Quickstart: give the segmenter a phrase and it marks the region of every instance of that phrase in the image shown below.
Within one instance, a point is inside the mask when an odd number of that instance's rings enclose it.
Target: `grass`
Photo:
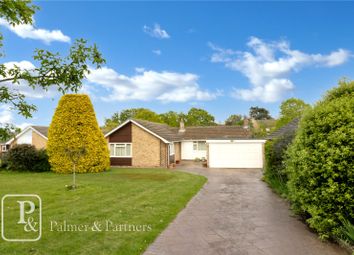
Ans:
[[[266,174],[263,178],[263,179],[270,187],[276,193],[284,198],[286,198],[288,194],[288,191],[286,183],[278,177],[274,175],[268,174]]]
[[[197,193],[206,181],[206,177],[162,169],[113,169],[107,172],[94,174],[81,174],[77,175],[78,190],[68,190],[64,187],[71,184],[72,176],[52,173],[26,173],[0,172],[0,197],[8,193],[23,194],[38,194],[42,200],[43,229],[42,238],[36,242],[23,242],[19,243],[7,242],[0,238],[0,254],[116,254],[141,254],[166,227],[185,206],[190,199]],[[131,231],[122,229],[113,232],[113,228],[108,231],[83,231],[61,232],[51,226],[51,222],[78,224],[87,224],[91,225],[95,222],[102,223],[104,227],[107,220],[119,225],[127,224],[131,226],[145,226],[143,231]],[[10,210],[5,219],[16,223],[19,218],[19,209],[14,207],[4,208]],[[7,233],[21,235],[22,231],[12,229]]]

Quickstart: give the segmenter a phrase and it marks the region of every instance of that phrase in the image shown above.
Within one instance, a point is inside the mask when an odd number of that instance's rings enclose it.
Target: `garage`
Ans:
[[[264,146],[265,140],[207,140],[208,148],[208,166],[211,168],[263,168],[264,162]]]

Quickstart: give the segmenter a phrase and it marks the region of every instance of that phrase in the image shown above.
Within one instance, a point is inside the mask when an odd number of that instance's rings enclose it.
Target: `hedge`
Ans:
[[[294,210],[305,218],[310,227],[318,231],[322,238],[326,238],[340,235],[341,222],[347,220],[354,223],[354,82],[341,81],[339,87],[329,91],[322,101],[316,104],[314,108],[304,115],[301,121],[295,138],[287,153],[286,168],[289,178],[288,186],[290,199]]]
[[[88,96],[81,94],[69,94],[63,96],[60,100],[54,115],[48,131],[48,143],[47,147],[50,163],[54,172],[63,173],[71,173],[73,170],[73,163],[67,151],[73,152],[82,150],[84,148],[86,153],[82,155],[76,165],[76,172],[80,173],[93,172],[101,172],[106,170],[110,167],[108,147],[105,139],[98,125],[92,104]]]
[[[28,144],[20,144],[22,145],[17,145],[10,149],[2,158],[2,166],[9,170],[14,171],[26,171],[39,172],[50,171],[50,165],[48,161],[48,157],[46,152],[44,149],[38,150],[33,146]]]
[[[286,150],[293,140],[295,136],[295,131],[289,131],[282,136],[272,140],[267,141],[265,145],[265,167],[264,178],[267,183],[277,192],[282,195],[286,195],[288,193],[287,188],[287,184],[288,178],[285,167],[284,161],[286,158]]]

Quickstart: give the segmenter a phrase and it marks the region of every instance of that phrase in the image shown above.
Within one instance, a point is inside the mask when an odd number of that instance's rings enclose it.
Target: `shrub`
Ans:
[[[51,167],[49,162],[49,158],[47,153],[46,150],[42,149],[38,150],[37,151],[37,159],[38,159],[33,166],[33,171],[37,172],[41,172],[50,171]]]
[[[92,104],[88,96],[80,94],[75,94],[71,95],[64,95],[60,100],[49,128],[48,135],[48,143],[47,148],[50,162],[53,171],[60,173],[71,173],[73,169],[73,165],[66,150],[82,150],[84,147],[87,153],[78,160],[76,167],[76,171],[80,173],[91,172],[100,172],[108,169],[110,165],[108,147],[105,139],[98,125]]]
[[[25,171],[42,172],[50,170],[50,166],[48,161],[48,157],[45,150],[37,150],[34,146],[26,144],[20,144],[22,145],[17,145],[10,149],[6,154],[5,158],[6,164],[6,169],[14,171]]]
[[[354,245],[354,225],[349,222],[350,221],[344,220],[343,223],[343,227],[341,228],[342,234],[342,238],[346,241],[352,245]]]
[[[267,141],[265,145],[265,168],[264,179],[274,190],[282,195],[287,195],[287,188],[286,184],[288,180],[287,174],[285,170],[285,166],[284,162],[286,154],[286,151],[289,145],[293,140],[295,135],[295,131],[289,131],[289,132],[280,137],[273,140]]]
[[[345,218],[353,223],[354,217],[354,115],[354,99],[352,91],[354,91],[354,82],[349,83],[343,83],[336,89],[329,91],[324,100],[316,104],[314,108],[305,114],[300,123],[294,142],[289,148],[286,163],[286,168],[289,175],[289,180],[288,184],[289,192],[289,196],[294,210],[305,218],[311,227],[319,232],[322,238],[326,238],[340,235],[340,227],[341,223]]]

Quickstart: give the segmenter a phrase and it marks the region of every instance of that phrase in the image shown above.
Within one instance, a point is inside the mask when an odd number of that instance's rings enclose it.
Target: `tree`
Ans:
[[[29,69],[24,68],[17,65],[7,66],[4,64],[0,64],[0,102],[11,105],[22,115],[26,117],[31,117],[33,112],[36,110],[36,106],[27,102],[23,93],[13,89],[11,85],[26,82],[31,89],[40,88],[47,90],[52,87],[56,88],[60,92],[64,94],[68,92],[77,92],[82,86],[82,81],[89,73],[89,64],[99,69],[105,62],[96,45],[91,46],[87,46],[87,41],[83,39],[78,39],[70,48],[68,56],[63,57],[58,53],[53,53],[49,51],[40,49],[36,49],[33,58],[37,65],[37,67]],[[31,3],[31,0],[5,0],[0,2],[0,17],[6,20],[10,25],[14,26],[22,24],[32,24],[33,20],[32,16],[39,8]],[[2,44],[3,37],[0,33],[0,48]]]
[[[232,114],[234,115],[230,115],[225,121],[225,125],[230,126],[242,126],[243,124],[243,119],[242,115]]]
[[[21,129],[11,124],[5,124],[1,127],[0,128],[0,140],[1,142],[5,142],[16,136],[17,134],[21,132]]]
[[[118,126],[121,122],[120,121],[120,116],[119,112],[117,112],[113,114],[111,118],[105,118],[105,123],[103,127],[103,130],[108,132],[109,131],[113,129]]]
[[[162,122],[160,116],[156,113],[150,110],[151,109],[141,108],[133,108],[129,109],[125,109],[120,112],[117,112],[113,114],[111,118],[105,119],[105,124],[103,128],[106,130],[109,130],[115,127],[129,119],[135,118],[138,119],[161,123]]]
[[[305,103],[303,100],[295,98],[291,98],[282,102],[280,108],[280,117],[277,121],[276,124],[276,128],[279,128],[285,125],[291,121],[296,118],[301,117],[305,110],[309,109],[310,105]]]
[[[272,119],[272,117],[270,115],[268,110],[267,109],[256,106],[257,107],[251,107],[249,113],[250,117],[254,119],[259,120]]]
[[[75,190],[77,186],[76,183],[76,167],[80,159],[87,153],[86,148],[87,147],[78,147],[80,148],[72,147],[70,146],[65,149],[65,152],[67,156],[70,160],[73,166],[73,184],[67,188]]]
[[[326,96],[311,109],[307,111],[301,119],[294,141],[290,146],[287,152],[286,168],[289,178],[288,186],[289,190],[289,197],[296,212],[305,217],[311,228],[319,232],[322,238],[338,237],[340,232],[343,219],[354,223],[354,177],[353,173],[354,143],[354,82],[340,82],[339,86],[328,92]]]
[[[106,170],[110,167],[108,147],[105,139],[98,125],[92,104],[88,96],[81,94],[67,94],[62,97],[59,102],[48,131],[48,140],[47,149],[53,172],[66,173],[72,173],[73,166],[72,159],[68,155],[68,150],[75,151],[80,151],[85,148],[86,153],[79,158],[75,163],[76,167],[75,171],[79,173],[92,172],[100,172]]]
[[[182,114],[176,113],[178,112],[170,111],[169,112],[163,113],[159,115],[162,122],[170,126],[174,127],[178,127],[180,125],[181,117],[182,119]]]
[[[185,122],[186,126],[203,126],[216,125],[215,122],[215,118],[210,113],[203,109],[197,108],[191,108],[185,116]]]

